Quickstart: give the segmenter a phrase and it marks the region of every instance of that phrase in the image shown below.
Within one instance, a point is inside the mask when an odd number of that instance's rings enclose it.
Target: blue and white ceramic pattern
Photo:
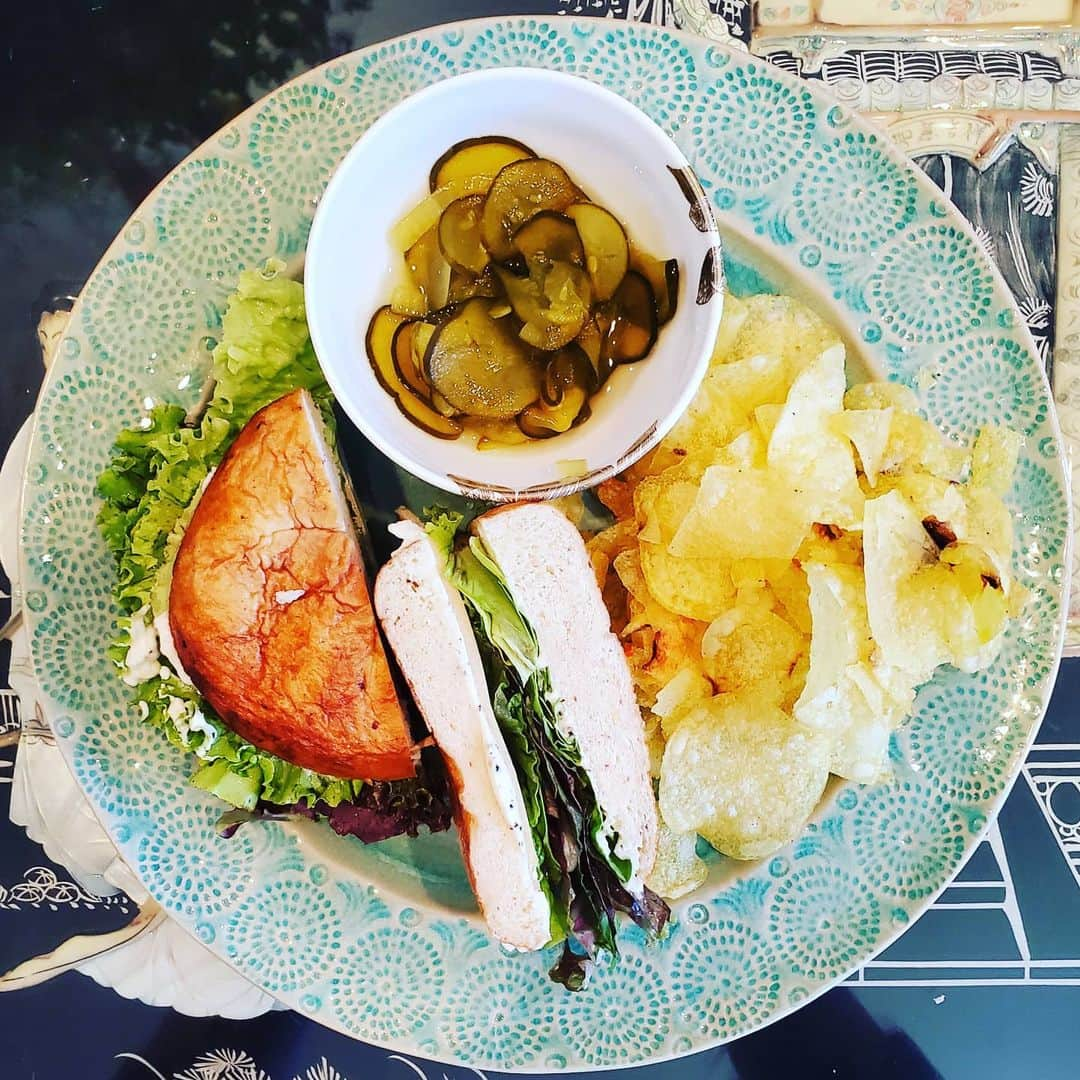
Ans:
[[[23,577],[36,666],[64,752],[120,850],[151,891],[180,922],[253,981],[302,1013],[371,1043],[477,1067],[534,1071],[625,1066],[695,1051],[762,1026],[824,990],[897,936],[928,905],[971,851],[1016,775],[1045,707],[1060,648],[1069,528],[1061,444],[1046,382],[1021,317],[970,228],[902,155],[824,94],[745,54],[659,28],[602,21],[522,17],[436,28],[335,60],[269,95],[196,151],[146,200],[108,251],[83,292],[41,399],[23,497]],[[547,955],[506,956],[462,899],[462,871],[441,837],[368,849],[310,824],[245,831],[228,843],[215,836],[211,800],[184,783],[188,762],[129,710],[103,650],[112,630],[107,558],[93,526],[93,484],[118,426],[137,420],[149,399],[191,400],[199,367],[198,343],[217,334],[222,307],[240,268],[302,248],[317,197],[336,161],[367,125],[410,92],[460,72],[515,63],[551,67],[594,79],[636,102],[670,131],[695,166],[727,232],[840,322],[866,364],[917,389],[933,419],[963,439],[989,417],[1006,417],[1027,435],[1010,502],[1018,528],[1014,565],[1030,596],[995,665],[972,677],[946,669],[919,693],[916,715],[893,741],[894,778],[875,787],[840,786],[794,845],[769,862],[733,868],[717,860],[707,886],[676,906],[674,931],[661,946],[649,947],[632,928],[621,937],[622,960],[582,995],[569,996],[546,980]]]

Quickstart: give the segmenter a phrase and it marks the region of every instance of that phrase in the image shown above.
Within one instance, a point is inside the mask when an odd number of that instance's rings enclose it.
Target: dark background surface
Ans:
[[[0,5],[0,95],[5,129],[0,164],[0,452],[32,410],[42,374],[35,328],[39,312],[78,289],[133,209],[183,156],[258,96],[295,74],[334,55],[410,30],[457,18],[506,13],[626,10],[620,3],[494,0],[299,0],[259,3],[254,0],[43,0],[35,4]],[[1065,1078],[1080,1075],[1075,1029],[1080,1003],[1079,985],[951,985],[930,970],[911,984],[840,987],[786,1020],[728,1047],[648,1070],[649,1077],[907,1079],[981,1077]],[[290,1013],[273,1013],[251,1022],[195,1020],[128,1001],[72,973],[46,985],[0,998],[0,1078],[115,1080],[152,1076],[226,1080],[347,1080],[417,1075],[407,1062],[340,1037]],[[1033,953],[1057,963],[1080,955],[1080,878],[1074,879],[1029,787],[1022,780],[1002,815],[1001,827],[1012,866],[1002,872],[1019,896]],[[0,969],[76,933],[127,921],[122,908],[89,912],[0,905]],[[993,960],[1009,951],[995,922],[943,920],[935,910],[887,954],[918,959],[956,955],[958,938],[972,939],[960,952]],[[1067,663],[1040,742],[1080,744],[1080,669]],[[0,884],[11,884],[31,866],[48,865],[41,851],[6,821],[6,787],[0,789]],[[428,1076],[473,1076],[473,1072],[419,1063]],[[1003,978],[1030,977],[1030,971],[1012,968]],[[219,1066],[196,1061],[218,1052]]]

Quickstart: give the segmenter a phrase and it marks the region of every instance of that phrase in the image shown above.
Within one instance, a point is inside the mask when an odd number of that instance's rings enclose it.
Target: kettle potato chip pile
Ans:
[[[765,857],[798,836],[821,797],[830,773],[865,784],[887,777],[889,735],[909,715],[917,688],[945,663],[971,673],[994,661],[1007,620],[1023,606],[1023,589],[1011,578],[1012,521],[1004,502],[1021,440],[1005,428],[983,429],[970,448],[951,443],[919,413],[916,397],[900,384],[875,382],[847,387],[844,348],[834,330],[803,304],[783,296],[729,297],[710,367],[689,410],[659,447],[625,474],[600,486],[599,495],[617,521],[588,541],[591,559],[628,657],[646,724],[664,828],[652,887],[671,898],[700,886],[706,869],[694,853],[696,835],[737,860]]]

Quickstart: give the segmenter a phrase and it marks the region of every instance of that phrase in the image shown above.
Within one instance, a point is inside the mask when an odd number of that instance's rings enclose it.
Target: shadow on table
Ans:
[[[861,1080],[943,1080],[942,1076],[912,1040],[903,1031],[882,1028],[849,990],[840,988],[805,1006],[791,1016],[757,1033],[745,1037],[726,1047],[734,1076],[741,1080],[773,1080],[797,1077],[801,1080]]]
[[[83,1077],[92,1080],[164,1080],[168,1077],[269,1078],[287,1080],[326,1076],[348,1080],[414,1080],[419,1074],[434,1080],[477,1080],[474,1070],[410,1059],[353,1041],[290,1012],[274,1012],[249,1021],[190,1018],[123,999],[72,973],[44,985],[6,997],[0,1034],[0,1076],[7,1077]],[[905,1033],[881,1026],[848,989],[840,988],[758,1033],[702,1054],[645,1068],[620,1070],[605,1074],[611,1080],[944,1080]],[[485,1069],[486,1080],[497,1080],[501,1073]],[[56,1022],[62,1016],[63,1035],[57,1038]],[[580,1074],[566,1074],[566,1080],[587,1080]],[[325,1057],[328,1067],[321,1072],[318,1067]]]

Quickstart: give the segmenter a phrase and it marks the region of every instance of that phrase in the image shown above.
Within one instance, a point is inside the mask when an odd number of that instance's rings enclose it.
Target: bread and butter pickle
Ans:
[[[587,420],[590,400],[618,365],[644,361],[655,344],[660,328],[674,315],[679,289],[678,261],[660,259],[635,247],[621,221],[577,185],[564,167],[511,138],[492,136],[457,143],[437,160],[429,173],[429,194],[391,229],[391,241],[402,250],[403,274],[388,304],[374,313],[367,332],[367,353],[379,382],[409,419],[431,434],[448,440],[469,434],[479,446],[510,445],[556,436]]]

